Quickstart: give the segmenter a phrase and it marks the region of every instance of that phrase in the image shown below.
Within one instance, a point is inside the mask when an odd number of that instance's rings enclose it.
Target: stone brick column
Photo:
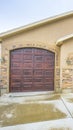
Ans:
[[[65,61],[66,65],[67,66],[63,68],[62,71],[62,85],[64,91],[65,89],[68,90],[68,93],[70,89],[72,93],[73,91],[73,53],[71,53],[69,54],[68,55]]]
[[[1,77],[2,79],[1,74],[1,43],[0,46],[0,96],[1,94]]]

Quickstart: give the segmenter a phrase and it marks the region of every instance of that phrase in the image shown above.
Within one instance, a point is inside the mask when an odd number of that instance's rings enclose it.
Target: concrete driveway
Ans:
[[[21,93],[20,95],[15,97],[16,93],[15,95],[13,94],[4,95],[1,97],[0,98],[0,130],[41,130],[39,129],[46,130],[72,130],[73,128],[73,94],[71,93],[67,94],[42,94],[36,95],[38,94],[32,95],[32,94],[28,96],[28,95],[21,96]]]

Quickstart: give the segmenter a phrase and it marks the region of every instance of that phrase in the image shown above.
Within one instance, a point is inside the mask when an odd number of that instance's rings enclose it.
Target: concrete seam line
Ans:
[[[72,119],[73,117],[71,113],[64,100],[62,96],[61,98],[61,102],[62,101],[65,107],[69,113],[71,117]]]

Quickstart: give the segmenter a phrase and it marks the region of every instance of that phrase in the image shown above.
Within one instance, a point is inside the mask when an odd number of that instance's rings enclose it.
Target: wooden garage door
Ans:
[[[11,51],[10,56],[10,60],[11,58],[10,63],[11,61],[10,70],[10,92],[17,92],[34,91],[50,91],[54,90],[54,61],[55,57],[54,53],[43,49],[31,48],[26,48],[24,49],[20,49]]]

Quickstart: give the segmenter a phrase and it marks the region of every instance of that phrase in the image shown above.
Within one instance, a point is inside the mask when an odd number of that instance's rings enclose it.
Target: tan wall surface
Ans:
[[[0,69],[1,67],[1,43],[0,45]],[[0,72],[0,74],[1,74],[1,73]]]
[[[1,68],[1,43],[0,45],[0,70]],[[0,74],[1,74],[1,73],[0,72]]]
[[[1,58],[1,43],[0,45],[0,60]]]
[[[26,31],[22,33],[18,34],[7,39],[7,41],[5,38],[5,44],[8,43],[15,43],[20,42],[20,44],[25,41],[27,42],[31,41],[32,42],[37,42],[35,41],[39,42],[39,41],[43,43],[46,42],[47,44],[51,44],[57,42],[55,41],[59,39],[59,38],[69,34],[73,33],[73,18],[71,17],[69,18],[67,18],[53,22],[49,23],[45,25],[43,25],[39,27],[37,27],[28,31]]]
[[[1,86],[1,43],[0,45],[0,88]]]
[[[60,72],[61,76],[60,74],[61,83],[61,87],[66,88],[73,88],[73,39],[69,40],[65,42],[64,43],[61,47],[61,55],[60,64],[61,74]]]

